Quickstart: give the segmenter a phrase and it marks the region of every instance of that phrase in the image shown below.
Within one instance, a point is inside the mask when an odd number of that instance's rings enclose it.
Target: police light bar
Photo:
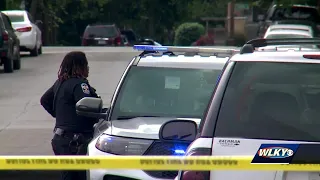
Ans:
[[[169,51],[174,52],[181,52],[200,53],[217,53],[230,54],[234,54],[238,52],[239,52],[239,50],[231,49],[212,48],[196,47],[190,47],[172,46],[162,46],[144,45],[134,45],[133,48],[134,50],[143,51],[152,51],[165,52]]]

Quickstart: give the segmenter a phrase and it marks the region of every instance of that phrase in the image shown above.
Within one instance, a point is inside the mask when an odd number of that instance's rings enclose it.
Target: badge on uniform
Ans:
[[[82,83],[81,85],[82,91],[86,94],[90,94],[89,86],[85,83]]]

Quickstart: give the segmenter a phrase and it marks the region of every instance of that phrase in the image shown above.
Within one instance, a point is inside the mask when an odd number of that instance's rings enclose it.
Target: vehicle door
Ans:
[[[275,62],[238,62],[234,67],[224,93],[219,112],[217,115],[216,122],[212,147],[212,156],[242,156],[255,157],[257,163],[296,163],[301,162],[301,159],[309,162],[317,158],[320,150],[320,137],[319,133],[320,105],[319,106],[320,96],[314,95],[320,92],[319,80],[320,72],[320,67],[318,64]],[[309,172],[262,171],[251,171],[211,171],[210,175],[212,180],[221,179],[254,180],[320,180],[319,173]],[[289,149],[291,153],[284,153],[281,155],[276,155],[273,150],[282,150]],[[265,149],[270,150],[266,154]],[[316,100],[316,104],[311,102]],[[295,144],[300,144],[298,148]]]
[[[8,51],[9,49],[8,53],[11,55],[13,53],[13,49],[16,39],[15,31],[12,26],[11,23],[11,22],[7,15],[3,14],[2,16],[3,24],[4,22],[5,31],[7,32],[8,36]]]
[[[5,30],[4,27],[5,29],[4,24],[0,13],[0,49],[2,49],[4,44],[3,39],[3,34],[1,33]]]

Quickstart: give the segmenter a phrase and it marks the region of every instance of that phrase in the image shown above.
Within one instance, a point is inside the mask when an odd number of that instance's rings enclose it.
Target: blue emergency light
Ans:
[[[173,155],[177,156],[181,156],[185,155],[186,151],[188,147],[188,145],[184,144],[175,144],[173,148],[169,150],[171,150],[173,154]]]
[[[196,47],[170,46],[163,46],[145,45],[134,45],[133,48],[134,50],[143,51],[150,51],[167,52],[169,51],[174,52],[178,52],[201,53],[219,53],[232,55],[240,51],[233,49],[211,48],[205,47]]]
[[[185,150],[181,149],[175,149],[174,151],[174,155],[185,155]]]
[[[134,45],[133,48],[134,50],[143,51],[168,51],[168,47],[161,46],[145,45]]]

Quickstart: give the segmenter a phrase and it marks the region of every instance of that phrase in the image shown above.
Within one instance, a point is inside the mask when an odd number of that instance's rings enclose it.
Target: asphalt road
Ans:
[[[0,97],[0,112],[1,116],[0,127],[0,155],[52,155],[50,142],[53,134],[52,130],[54,126],[54,119],[45,112],[39,101],[41,96],[53,83],[56,79],[59,66],[65,54],[70,51],[74,50],[78,50],[86,52],[89,62],[90,70],[89,80],[91,85],[95,87],[104,100],[104,104],[108,105],[119,79],[127,65],[134,55],[139,53],[129,48],[92,48],[70,47],[45,47],[43,50],[44,54],[37,57],[31,57],[28,55],[23,55],[22,60],[22,68],[11,74],[7,74],[3,73],[3,67],[0,67],[0,82],[1,86]],[[28,172],[20,173],[14,171],[10,172],[0,172],[0,179],[44,179],[49,179],[48,173],[45,175],[41,172]],[[53,179],[58,178],[51,173],[50,178]]]

